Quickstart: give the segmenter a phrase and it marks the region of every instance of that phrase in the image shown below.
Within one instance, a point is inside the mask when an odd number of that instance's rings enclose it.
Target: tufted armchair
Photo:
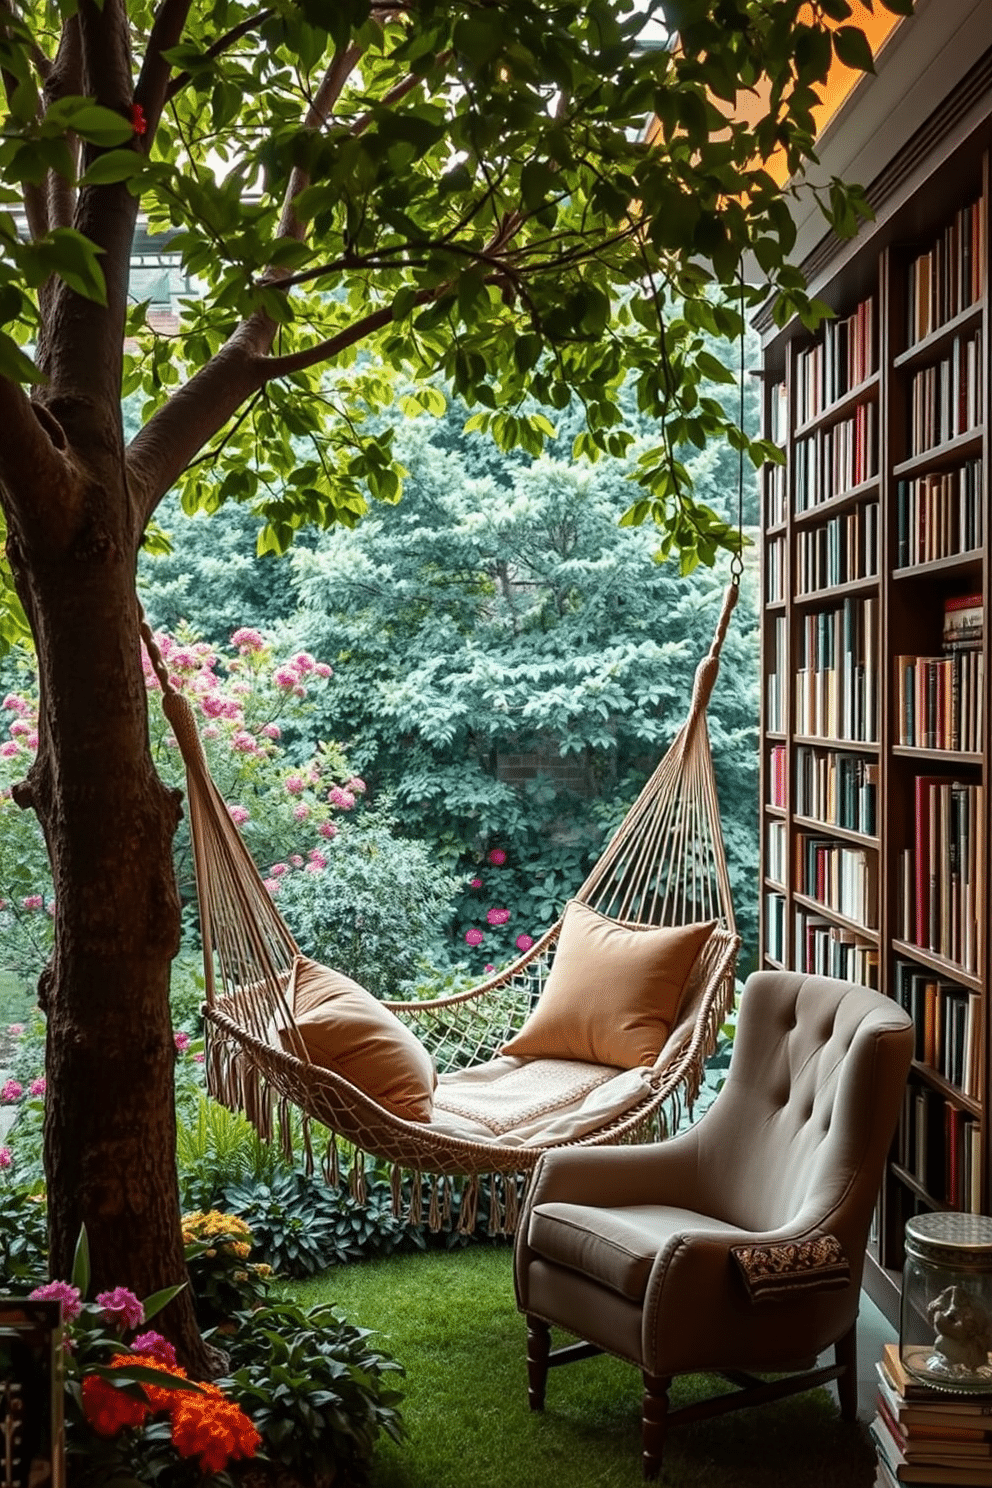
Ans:
[[[779,1397],[837,1377],[842,1414],[852,1420],[857,1406],[855,1331],[865,1247],[882,1170],[896,1124],[913,1048],[912,1024],[891,1000],[858,985],[786,972],[752,974],[744,988],[728,1081],[695,1127],[666,1142],[642,1147],[570,1149],[547,1153],[536,1169],[517,1232],[515,1273],[518,1307],[527,1315],[529,1396],[532,1409],[543,1409],[548,1366],[606,1351],[640,1366],[644,1384],[642,1459],[645,1477],[658,1474],[667,1424]],[[669,1412],[667,1391],[674,1375],[703,1371],[722,1373],[739,1389],[698,1404]],[[551,1323],[583,1340],[551,1352]],[[790,1378],[762,1382],[751,1372],[793,1371]],[[814,1369],[818,1354],[833,1344],[836,1362]]]

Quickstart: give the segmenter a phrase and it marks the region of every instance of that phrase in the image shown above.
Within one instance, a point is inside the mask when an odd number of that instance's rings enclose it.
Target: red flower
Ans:
[[[135,134],[142,137],[147,131],[147,123],[142,106],[134,102],[130,109],[130,120]]]

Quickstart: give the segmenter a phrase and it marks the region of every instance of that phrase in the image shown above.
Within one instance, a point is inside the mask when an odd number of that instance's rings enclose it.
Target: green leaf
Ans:
[[[75,1249],[71,1279],[71,1284],[77,1288],[81,1297],[85,1297],[89,1289],[91,1274],[88,1241],[85,1225],[81,1225]]]
[[[34,253],[49,272],[54,272],[79,294],[102,305],[107,304],[105,280],[97,258],[103,251],[74,229],[58,228],[33,246]]]
[[[75,100],[75,107],[70,110],[66,125],[89,143],[107,148],[124,144],[134,137],[134,127],[131,121],[110,109],[88,100]],[[50,121],[57,105],[47,114]]]
[[[21,349],[8,333],[0,330],[0,374],[13,382],[29,384],[39,384],[48,381],[31,360]]]
[[[184,1282],[173,1286],[162,1289],[152,1294],[142,1302],[146,1322],[153,1317],[172,1301],[188,1284]]]
[[[870,46],[863,32],[858,27],[839,27],[833,34],[833,46],[838,57],[847,67],[868,73],[875,73],[874,60]]]
[[[141,173],[147,164],[146,157],[134,149],[111,150],[96,157],[80,179],[80,186],[112,184],[129,179]]]

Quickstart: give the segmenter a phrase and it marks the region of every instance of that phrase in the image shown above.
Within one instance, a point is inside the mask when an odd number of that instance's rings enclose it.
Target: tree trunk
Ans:
[[[178,948],[181,919],[170,846],[182,807],[156,776],[149,752],[146,695],[139,653],[135,576],[137,544],[122,475],[103,462],[102,479],[118,486],[84,492],[81,520],[63,542],[22,548],[19,534],[11,545],[12,567],[35,634],[40,684],[39,749],[27,782],[16,792],[20,804],[34,806],[46,836],[55,885],[55,944],[38,989],[47,1018],[47,1077],[45,1139],[51,1274],[68,1279],[81,1225],[86,1226],[93,1266],[91,1294],[123,1284],[140,1296],[186,1280],[175,1155],[174,1048],[168,997],[170,964]],[[187,1290],[160,1316],[191,1372],[209,1373],[216,1358],[200,1339]]]

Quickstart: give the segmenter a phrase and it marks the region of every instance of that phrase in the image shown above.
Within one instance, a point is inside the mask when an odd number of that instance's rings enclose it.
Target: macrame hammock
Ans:
[[[486,1076],[508,1062],[499,1051],[530,1016],[547,982],[562,918],[513,964],[468,991],[431,1001],[385,1003],[433,1055],[439,1072],[438,1108],[428,1123],[398,1117],[337,1071],[311,1061],[286,994],[299,952],[210,775],[189,702],[174,686],[143,615],[141,634],[162,689],[162,705],[184,759],[204,959],[207,1083],[213,1097],[245,1113],[264,1137],[272,1137],[277,1121],[284,1144],[292,1140],[287,1102],[301,1109],[307,1162],[312,1166],[311,1121],[330,1133],[323,1167],[329,1182],[339,1181],[339,1138],[352,1151],[349,1172],[353,1195],[362,1202],[366,1195],[365,1153],[390,1163],[394,1209],[438,1229],[456,1210],[459,1229],[474,1229],[481,1181],[489,1180],[489,1229],[513,1231],[523,1179],[550,1146],[624,1143],[666,1136],[698,1094],[702,1073],[733,999],[738,946],[705,713],[718,668],[719,655],[738,592],[735,574],[708,654],[697,668],[688,716],[665,755],[574,898],[605,916],[631,928],[717,921],[694,964],[672,1031],[653,1067],[593,1072],[594,1089],[564,1082],[565,1110],[552,1099],[565,1061],[509,1061],[533,1076],[520,1123],[485,1122]],[[459,1107],[459,1092],[466,1093],[482,1117],[467,1127],[450,1113]]]

